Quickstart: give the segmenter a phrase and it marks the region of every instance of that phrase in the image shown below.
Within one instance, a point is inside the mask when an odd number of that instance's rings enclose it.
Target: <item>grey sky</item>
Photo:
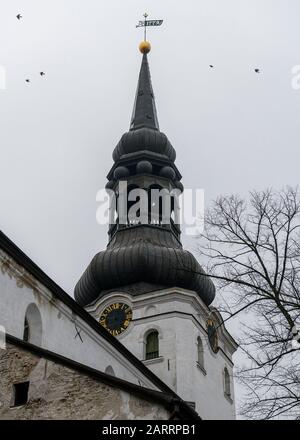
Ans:
[[[40,267],[69,293],[95,253],[107,245],[107,228],[96,224],[96,192],[106,184],[106,175],[112,165],[111,152],[123,133],[128,130],[141,58],[137,48],[143,33],[134,26],[146,10],[153,19],[165,19],[162,27],[150,30],[149,37],[153,47],[149,59],[161,130],[167,134],[177,152],[177,165],[182,174],[185,188],[205,188],[207,202],[221,193],[238,192],[244,194],[250,189],[263,189],[270,186],[296,185],[299,181],[299,134],[300,92],[291,88],[291,68],[300,63],[299,47],[300,35],[300,0],[187,0],[179,2],[168,0],[116,0],[112,1],[88,0],[18,0],[2,1],[0,20],[0,64],[6,68],[7,88],[0,91],[0,228],[36,262]],[[24,18],[19,22],[15,17],[20,12]],[[42,79],[38,74],[42,69],[47,73]],[[261,68],[261,74],[254,74],[255,67]],[[27,77],[31,79],[31,84],[24,83]],[[189,247],[193,242],[183,239]]]

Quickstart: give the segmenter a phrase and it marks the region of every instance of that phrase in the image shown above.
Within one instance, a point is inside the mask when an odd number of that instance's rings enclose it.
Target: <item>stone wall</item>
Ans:
[[[144,400],[116,387],[107,384],[65,366],[37,356],[24,349],[8,344],[6,350],[0,350],[0,419],[91,419],[95,420],[106,419],[167,419],[171,416],[162,405]],[[28,403],[22,406],[13,407],[14,399],[13,384],[29,381]]]

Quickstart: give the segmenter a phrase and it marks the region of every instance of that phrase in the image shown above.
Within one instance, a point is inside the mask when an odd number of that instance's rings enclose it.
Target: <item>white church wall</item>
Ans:
[[[195,322],[181,316],[178,316],[174,322],[178,330],[176,339],[177,365],[177,393],[186,400],[196,402],[196,409],[204,419],[230,419],[235,418],[234,401],[233,391],[231,401],[224,396],[223,375],[223,370],[226,365],[232,377],[232,364],[228,358],[226,358],[220,349],[217,354],[213,352],[209,344],[207,336]],[[203,353],[205,373],[199,367],[197,363],[197,338],[199,334],[203,342]]]
[[[44,348],[104,372],[108,365],[112,367],[117,377],[154,389],[158,388],[114,347],[89,326],[84,320],[74,314],[64,303],[53,296],[51,292],[38,282],[4,252],[0,249],[0,325],[5,328],[5,332],[22,340],[24,332],[24,321],[27,308],[31,304],[35,304],[41,314],[42,328],[41,346]]]
[[[127,294],[114,292],[108,295],[86,309],[98,320],[102,310],[109,304],[113,302],[122,301],[131,306],[133,311],[133,320],[129,327],[117,338],[137,357],[180,396],[186,401],[195,402],[197,412],[205,419],[235,419],[234,393],[232,376],[233,372],[232,354],[236,349],[236,345],[226,330],[218,329],[218,344],[220,348],[217,353],[213,353],[209,343],[206,331],[206,319],[211,316],[211,312],[194,292],[175,288],[132,297]],[[144,346],[146,333],[153,329],[159,332],[159,355],[158,359],[145,360]],[[224,395],[224,369],[226,365],[231,377],[231,398]],[[200,335],[203,345],[204,370],[198,364],[198,354],[197,339]]]

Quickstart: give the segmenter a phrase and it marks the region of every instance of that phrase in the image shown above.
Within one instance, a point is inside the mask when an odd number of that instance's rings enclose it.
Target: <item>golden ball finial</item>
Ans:
[[[139,46],[139,49],[141,53],[145,54],[149,53],[151,49],[151,45],[150,42],[146,41],[142,41]]]

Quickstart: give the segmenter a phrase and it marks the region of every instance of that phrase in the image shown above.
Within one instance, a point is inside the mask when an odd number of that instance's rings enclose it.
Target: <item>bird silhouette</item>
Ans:
[[[209,65],[210,68],[214,68],[214,66],[213,65]]]
[[[30,83],[30,79],[28,79],[24,80],[28,83]]]
[[[40,76],[45,76],[45,72],[41,71],[43,72],[40,72]]]
[[[254,69],[256,73],[260,73],[260,69],[256,68],[257,69]]]
[[[19,14],[15,17],[19,20],[23,17],[21,16],[23,15]]]

